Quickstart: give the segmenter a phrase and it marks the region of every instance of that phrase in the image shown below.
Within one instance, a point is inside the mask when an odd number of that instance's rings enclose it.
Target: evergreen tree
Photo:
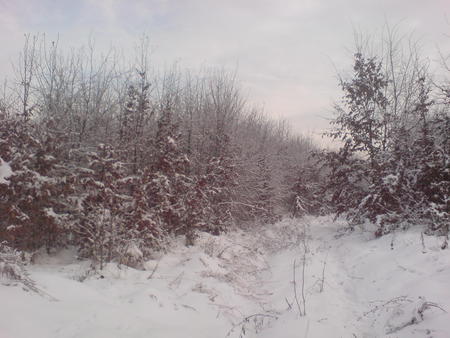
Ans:
[[[179,135],[177,129],[177,125],[173,120],[173,114],[171,109],[167,108],[162,111],[158,121],[158,127],[155,144],[155,156],[153,165],[147,175],[146,193],[149,200],[149,207],[151,208],[152,214],[163,229],[169,233],[182,233],[186,232],[188,225],[183,221],[184,213],[186,209],[184,202],[187,194],[192,185],[192,181],[188,178],[187,174],[189,166],[189,161],[177,143]]]
[[[59,145],[57,140],[49,134],[41,135],[39,139],[32,135],[33,127],[28,119],[22,119],[18,117],[9,117],[4,113],[0,113],[0,156],[4,162],[8,162],[12,170],[12,174],[0,186],[1,195],[0,202],[0,236],[16,248],[27,250],[35,250],[43,246],[49,249],[64,244],[65,240],[65,233],[64,229],[68,220],[68,207],[66,199],[71,189],[70,183],[72,182],[64,167],[60,165],[54,155]]]
[[[206,182],[201,186],[207,195],[207,200],[210,207],[210,212],[208,226],[205,230],[214,234],[218,234],[226,229],[231,223],[233,219],[233,205],[238,196],[235,196],[238,179],[237,169],[232,154],[227,155],[225,154],[221,157],[217,158],[215,157],[211,158],[208,164],[205,175],[201,178],[201,182]]]
[[[441,130],[445,129],[445,124],[434,110],[436,105],[430,98],[431,88],[428,84],[426,73],[416,70],[408,85],[410,89],[405,98],[400,98],[398,93],[388,100],[384,93],[396,92],[396,82],[386,80],[381,63],[377,62],[375,58],[366,59],[359,53],[355,55],[354,77],[349,81],[340,81],[344,94],[343,105],[337,107],[338,116],[333,122],[337,128],[329,135],[344,142],[338,152],[329,152],[322,155],[331,171],[328,182],[328,189],[332,191],[335,210],[339,213],[346,213],[349,218],[356,222],[362,222],[367,219],[379,226],[376,235],[381,235],[401,226],[432,218],[430,229],[441,229],[448,220],[448,204],[447,197],[449,192],[448,177],[448,154],[443,149]],[[394,114],[388,112],[397,112],[399,102],[404,102],[404,112]]]
[[[153,114],[150,104],[150,85],[147,80],[146,71],[138,72],[139,79],[137,86],[130,84],[128,88],[125,104],[122,110],[119,121],[119,146],[121,150],[122,157],[126,163],[129,163],[132,173],[136,174],[138,170],[142,165],[147,156],[149,142],[148,141],[148,135],[144,134],[148,131],[147,127]]]
[[[100,144],[96,152],[87,153],[88,167],[80,174],[79,183],[81,203],[79,207],[79,221],[75,228],[80,248],[80,255],[91,258],[102,269],[105,263],[117,257],[123,244],[124,232],[124,218],[125,204],[128,200],[127,196],[122,194],[125,174],[123,164],[118,160],[111,146]]]
[[[257,167],[256,175],[255,207],[253,212],[256,219],[260,220],[265,223],[274,223],[277,218],[276,217],[274,207],[274,188],[272,187],[272,183],[270,170],[267,161],[266,155],[263,155],[258,158],[256,165]]]

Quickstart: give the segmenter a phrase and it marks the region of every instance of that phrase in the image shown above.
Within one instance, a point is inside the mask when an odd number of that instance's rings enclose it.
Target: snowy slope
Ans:
[[[14,286],[0,285],[0,338],[114,337],[286,337],[450,337],[450,316],[442,310],[450,310],[450,251],[440,249],[441,239],[421,235],[419,230],[414,229],[378,239],[373,238],[372,233],[358,230],[348,234],[341,230],[345,222],[334,222],[328,217],[286,220],[257,232],[253,230],[235,232],[221,237],[201,235],[196,246],[187,248],[176,242],[167,254],[148,262],[144,271],[109,264],[100,275],[89,271],[89,262],[76,261],[74,250],[66,250],[53,257],[41,255],[35,264],[28,267],[31,276],[42,290],[54,297],[54,301],[30,291],[26,293],[19,282]],[[304,293],[306,316],[299,316],[299,307],[303,311],[302,282],[303,258],[306,258]],[[293,270],[294,260],[296,264],[297,303],[294,296]]]

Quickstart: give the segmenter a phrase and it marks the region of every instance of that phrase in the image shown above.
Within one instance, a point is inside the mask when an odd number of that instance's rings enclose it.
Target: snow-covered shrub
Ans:
[[[169,107],[162,111],[158,121],[158,129],[155,142],[156,154],[153,165],[145,169],[142,178],[143,193],[145,197],[148,214],[155,224],[154,228],[167,234],[186,234],[187,242],[191,243],[197,231],[205,231],[217,234],[226,226],[230,219],[230,197],[234,182],[234,169],[232,162],[228,156],[216,157],[211,158],[204,172],[196,174],[192,173],[191,162],[178,143],[179,137],[178,126],[174,119],[173,113]]]
[[[252,213],[258,221],[270,224],[274,223],[279,219],[275,213],[275,205],[274,198],[275,200],[274,188],[272,184],[271,172],[267,162],[269,162],[264,154],[258,158],[256,168],[256,179],[254,184],[255,194],[256,199]]]
[[[123,234],[124,248],[127,248],[131,245],[136,245],[141,251],[144,257],[148,258],[154,251],[163,248],[162,243],[166,233],[161,226],[161,222],[151,209],[149,203],[151,196],[148,191],[148,185],[152,177],[150,170],[147,168],[137,177],[126,178],[127,184],[132,187],[129,202],[124,205],[125,209]]]
[[[7,285],[15,285],[19,283],[28,289],[38,292],[39,290],[35,287],[34,282],[30,277],[25,267],[26,264],[25,253],[15,249],[7,245],[7,242],[0,242],[0,283]]]
[[[319,215],[326,211],[327,204],[328,200],[324,197],[324,193],[320,182],[321,178],[320,168],[316,165],[310,165],[298,168],[297,167],[295,178],[286,201],[289,206],[290,213],[295,217],[300,217],[307,214],[315,215]]]
[[[80,248],[80,254],[85,257],[92,258],[102,269],[104,263],[112,260],[117,257],[126,232],[124,225],[125,221],[126,203],[129,203],[129,196],[122,193],[124,176],[123,165],[116,157],[112,147],[100,143],[96,152],[87,153],[88,167],[79,174],[78,183],[80,189],[78,219],[74,228]]]
[[[132,267],[136,268],[140,268],[142,264],[144,259],[144,255],[140,248],[139,247],[134,241],[130,241],[128,245],[125,248],[124,252],[121,256],[118,263],[123,264]]]
[[[363,222],[362,218],[358,212],[359,206],[364,202],[367,197],[367,188],[369,185],[367,173],[367,169],[363,160],[354,156],[350,156],[346,145],[337,152],[331,151],[326,151],[316,154],[320,161],[323,161],[329,172],[324,179],[322,197],[325,201],[331,205],[331,210],[338,215],[342,214],[346,214],[351,224]],[[328,199],[327,193],[330,195]]]
[[[35,250],[45,245],[46,249],[63,244],[65,235],[64,227],[68,218],[65,198],[71,190],[70,178],[64,168],[55,156],[59,144],[52,134],[44,133],[35,137],[31,123],[17,116],[10,117],[5,114],[0,114],[0,155],[3,161],[8,162],[11,172],[9,176],[0,181],[0,190],[1,194],[0,203],[0,239],[7,240],[14,247],[26,250]]]
[[[57,299],[39,288],[36,284],[34,280],[33,281],[25,267],[27,261],[25,252],[22,252],[9,246],[6,242],[0,242],[0,284],[8,286],[13,286],[20,285],[23,290],[34,292],[47,299],[53,301]]]
[[[118,152],[122,161],[130,164],[130,172],[135,175],[145,166],[145,160],[148,159],[151,148],[149,145],[150,135],[148,135],[148,125],[154,112],[151,108],[150,101],[150,85],[148,81],[148,75],[145,70],[143,71],[136,70],[137,77],[127,85],[127,92],[125,101],[122,105],[118,119]]]
[[[354,223],[363,223],[366,219],[379,226],[375,234],[379,236],[410,223],[424,222],[429,224],[427,229],[448,234],[450,181],[449,148],[448,135],[450,131],[448,120],[448,112],[443,114],[431,98],[432,92],[428,75],[422,68],[418,68],[405,75],[412,91],[406,96],[390,97],[393,86],[392,74],[383,69],[383,63],[375,57],[367,58],[360,51],[355,55],[354,72],[353,77],[347,80],[341,79],[341,87],[344,93],[342,103],[336,107],[338,115],[333,122],[335,129],[328,135],[343,143],[339,150],[325,153],[323,158],[330,171],[326,186],[333,194],[332,202],[337,214],[345,213]],[[404,110],[398,111],[398,105],[401,100]]]
[[[17,281],[23,279],[25,275],[22,263],[20,252],[6,245],[6,242],[0,242],[0,276],[2,280],[9,281]]]
[[[203,207],[206,207],[203,212],[205,217],[205,224],[202,228],[202,230],[216,235],[228,228],[232,222],[233,216],[233,207],[232,203],[237,185],[237,171],[233,155],[231,153],[218,157],[211,157],[208,163],[205,174],[197,179],[197,195],[201,195],[204,202]]]

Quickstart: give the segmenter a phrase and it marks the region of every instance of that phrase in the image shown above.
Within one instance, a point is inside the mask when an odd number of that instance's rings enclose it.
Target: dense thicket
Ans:
[[[413,43],[406,46],[390,32],[378,56],[359,45],[355,54],[352,74],[339,78],[343,95],[328,135],[340,145],[336,151],[318,151],[308,139],[292,135],[285,123],[272,121],[246,103],[233,74],[215,70],[194,74],[174,69],[160,73],[151,68],[146,39],[142,40],[128,66],[121,66],[114,52],[101,56],[96,54],[92,45],[66,54],[60,50],[57,42],[47,43],[44,38],[27,37],[16,68],[16,80],[4,88],[0,101],[0,241],[20,250],[34,251],[44,247],[48,250],[69,244],[78,246],[80,257],[89,257],[99,267],[112,260],[136,266],[155,250],[162,249],[169,236],[184,235],[188,246],[193,243],[199,230],[217,234],[237,224],[274,222],[287,212],[294,216],[334,212],[346,215],[354,224],[369,221],[377,225],[377,236],[409,224],[423,222],[428,231],[448,235],[450,204],[450,115],[450,68],[443,57],[441,72],[444,80],[434,81]],[[311,152],[319,162],[310,161]]]
[[[292,190],[299,178],[300,168],[307,163],[307,154],[313,148],[309,140],[291,135],[285,123],[269,121],[261,112],[250,108],[241,95],[236,79],[223,71],[202,72],[196,75],[176,70],[159,73],[150,67],[145,38],[137,50],[135,61],[126,67],[119,67],[120,63],[112,52],[104,56],[97,56],[92,45],[75,52],[62,53],[57,42],[46,43],[45,39],[28,37],[16,68],[17,81],[6,88],[0,102],[0,165],[7,163],[13,173],[0,179],[0,239],[19,249],[34,250],[44,246],[49,250],[60,245],[74,244],[79,247],[80,256],[92,258],[101,268],[104,262],[115,260],[134,265],[160,247],[170,235],[186,235],[187,244],[192,243],[198,230],[218,234],[234,224],[257,221],[272,222],[288,210],[293,210]]]
[[[330,171],[326,185],[332,205],[338,214],[343,213],[356,224],[368,220],[377,225],[376,235],[380,235],[412,223],[424,223],[428,231],[448,234],[450,218],[450,165],[449,161],[450,137],[449,73],[448,68],[441,69],[448,81],[436,85],[429,73],[426,60],[422,59],[414,44],[395,38],[395,32],[390,32],[384,42],[382,49],[384,53],[373,55],[360,45],[354,57],[353,74],[340,80],[343,97],[341,103],[336,106],[337,115],[332,123],[334,128],[328,135],[342,144],[337,151],[323,152],[320,157]]]

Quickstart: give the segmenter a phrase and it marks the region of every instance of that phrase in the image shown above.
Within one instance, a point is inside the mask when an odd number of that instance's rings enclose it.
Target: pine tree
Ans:
[[[256,178],[255,201],[255,207],[253,213],[256,218],[264,223],[274,223],[277,219],[275,214],[274,205],[274,188],[272,187],[272,183],[270,170],[268,166],[266,155],[263,155],[258,158],[256,166],[257,166]]]
[[[79,181],[80,197],[79,222],[76,226],[75,231],[82,256],[91,258],[102,270],[104,263],[110,261],[119,256],[124,237],[124,217],[125,205],[128,200],[127,196],[122,193],[125,175],[123,163],[119,161],[111,146],[100,144],[96,152],[87,153],[88,167],[80,175]]]
[[[119,147],[121,151],[123,160],[130,165],[131,172],[135,174],[142,165],[147,156],[148,140],[148,135],[146,135],[148,125],[153,114],[150,103],[150,85],[147,80],[146,71],[138,72],[138,81],[137,85],[129,84],[125,104],[122,110],[119,120]]]
[[[409,91],[402,98],[397,91],[397,83],[385,80],[389,77],[383,73],[381,64],[374,58],[366,59],[359,53],[355,55],[354,77],[349,81],[341,81],[344,97],[343,105],[337,107],[338,117],[333,121],[337,129],[329,134],[334,138],[342,140],[343,144],[338,151],[325,153],[323,157],[331,171],[328,182],[328,189],[332,190],[335,209],[338,213],[346,213],[349,218],[356,222],[362,222],[367,219],[379,226],[375,234],[380,236],[402,226],[431,218],[431,229],[438,229],[448,222],[448,202],[446,197],[449,193],[448,174],[448,155],[443,149],[441,130],[446,127],[435,110],[435,104],[431,98],[431,89],[427,75],[423,70],[416,68],[408,81]],[[403,102],[403,110],[399,112],[399,102]],[[393,93],[388,101],[386,93]]]
[[[218,158],[214,157],[209,160],[205,175],[200,179],[205,182],[202,186],[203,191],[205,191],[210,209],[210,213],[207,231],[214,234],[218,234],[229,226],[233,219],[233,207],[236,199],[235,192],[238,182],[238,177],[236,165],[232,154],[226,154]]]
[[[0,236],[8,241],[14,247],[26,250],[35,250],[43,246],[49,250],[53,247],[64,244],[64,238],[67,233],[65,226],[69,218],[66,198],[71,190],[70,184],[71,180],[65,169],[52,154],[56,154],[60,144],[51,134],[41,135],[39,139],[32,135],[33,129],[29,121],[15,117],[9,117],[5,114],[0,114],[0,157],[9,164],[12,170],[11,176],[7,178],[7,183],[0,183],[2,194],[0,201],[0,212],[2,216],[0,220]]]
[[[188,192],[192,186],[192,182],[187,175],[189,165],[189,161],[177,143],[179,137],[177,124],[173,120],[171,108],[167,108],[162,111],[158,121],[158,127],[155,145],[155,159],[150,171],[147,175],[146,193],[149,200],[149,206],[154,216],[163,229],[169,233],[186,233],[188,225],[183,220],[184,213],[186,210],[185,199]]]
[[[326,207],[326,201],[324,197],[325,195],[322,190],[321,184],[319,183],[321,178],[319,168],[313,165],[306,165],[296,169],[296,178],[290,190],[290,193],[288,197],[288,205],[290,205],[289,209],[294,217],[302,216],[308,214],[319,215]]]

